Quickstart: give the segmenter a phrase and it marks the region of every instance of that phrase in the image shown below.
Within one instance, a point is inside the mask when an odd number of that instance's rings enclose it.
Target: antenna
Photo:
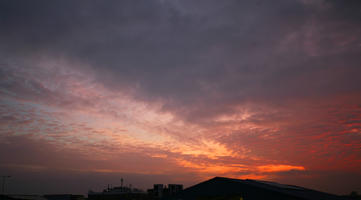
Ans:
[[[122,177],[121,179],[121,187],[123,187],[123,181],[124,181]]]

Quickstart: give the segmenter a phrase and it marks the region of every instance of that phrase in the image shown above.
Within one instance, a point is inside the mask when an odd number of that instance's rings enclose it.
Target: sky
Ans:
[[[187,187],[216,176],[245,179],[267,180],[306,187],[337,194],[347,194],[353,191],[361,191],[361,1],[357,0],[250,0],[244,1],[192,0],[52,1],[1,0],[0,8],[0,175],[12,175],[6,179],[5,189],[7,193],[29,194],[64,193],[86,194],[89,189],[99,191],[109,184],[118,185],[123,176],[125,183],[144,189],[151,188],[154,183],[181,183]]]

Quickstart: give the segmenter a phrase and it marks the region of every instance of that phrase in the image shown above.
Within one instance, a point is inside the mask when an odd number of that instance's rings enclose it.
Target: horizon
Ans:
[[[108,184],[116,185],[122,176],[128,184],[145,189],[156,183],[180,183],[187,187],[216,176],[243,179],[263,180],[295,185],[335,194],[349,194],[352,190],[361,193],[361,14],[361,0],[281,0],[273,2],[265,0],[250,1],[151,0],[95,1],[77,2],[66,0],[60,2],[3,0],[0,5],[0,176],[13,176],[5,180],[5,193],[78,193],[90,190],[100,191]]]
[[[41,196],[52,195],[82,195],[87,196],[90,192],[101,193],[108,188],[109,189],[120,187],[126,187],[134,189],[139,189],[146,194],[148,189],[153,189],[154,185],[162,184],[166,189],[168,185],[173,184],[179,184],[183,186],[185,186],[181,183],[154,183],[153,182],[152,187],[144,188],[140,188],[134,187],[131,183],[130,185],[126,185],[120,186],[122,185],[117,185],[109,184],[101,190],[97,191],[91,190],[92,189],[89,190],[85,193],[37,193],[26,193],[28,194],[20,193],[6,193],[1,195],[37,195]],[[268,184],[272,183],[273,184],[288,186],[291,186],[308,190],[314,190],[313,188],[309,188],[291,184],[275,182],[273,181],[260,180],[256,179],[251,179],[245,178],[247,179],[239,179],[226,177],[216,176],[214,177],[206,180],[202,180],[202,181],[189,186],[182,189],[185,190],[191,188],[200,184],[206,182],[216,179],[240,180],[245,181],[255,181],[261,183]],[[354,191],[349,192],[351,193],[345,194],[335,194],[338,195],[349,195],[353,192],[358,192]],[[323,191],[315,190],[315,191],[333,194],[333,193]]]

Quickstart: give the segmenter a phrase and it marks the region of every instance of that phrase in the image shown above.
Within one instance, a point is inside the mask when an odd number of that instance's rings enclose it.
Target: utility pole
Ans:
[[[1,176],[2,178],[2,194],[5,195],[5,184],[6,178],[10,178],[12,176]]]

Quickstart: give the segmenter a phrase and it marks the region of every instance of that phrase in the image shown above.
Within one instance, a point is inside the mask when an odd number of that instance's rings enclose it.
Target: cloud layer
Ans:
[[[23,187],[9,187],[13,193],[27,192],[26,179],[34,176],[59,178],[58,173],[80,178],[79,188],[86,190],[92,187],[100,189],[95,180],[105,184],[113,177],[128,176],[133,184],[145,188],[158,181],[181,182],[189,185],[213,176],[224,176],[273,180],[311,187],[335,193],[347,193],[352,190],[358,190],[361,164],[361,54],[361,15],[357,7],[361,6],[358,0],[342,1],[280,1],[276,3],[267,1],[156,1],[135,1],[81,2],[66,1],[51,3],[44,1],[33,2],[1,1],[0,6],[0,59],[0,156],[0,167],[4,172],[14,174],[14,183]],[[338,187],[337,179],[351,178],[344,187]],[[40,183],[31,189],[41,192]],[[55,185],[47,188],[48,193],[54,191]],[[92,179],[83,178],[92,173]],[[63,187],[64,192],[72,190]]]

